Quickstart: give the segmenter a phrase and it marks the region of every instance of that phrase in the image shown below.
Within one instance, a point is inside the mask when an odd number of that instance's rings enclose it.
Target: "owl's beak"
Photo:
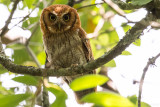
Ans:
[[[60,31],[61,27],[61,23],[58,23],[58,28]]]

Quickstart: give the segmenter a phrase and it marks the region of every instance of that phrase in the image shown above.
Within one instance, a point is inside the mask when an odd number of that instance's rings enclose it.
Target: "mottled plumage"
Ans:
[[[92,51],[91,49],[89,40],[86,38],[86,34],[85,33],[81,27],[80,19],[76,10],[73,8],[69,6],[65,5],[51,5],[43,10],[40,21],[41,29],[43,33],[43,38],[44,46],[48,61],[51,63],[51,67],[54,68],[58,67],[63,68],[69,67],[74,65],[87,63],[89,61],[93,59]],[[95,89],[89,89],[82,91],[76,92],[76,95],[78,100],[88,93],[95,91]],[[84,74],[78,74],[80,75],[72,76],[66,76],[62,78],[65,80],[69,85],[71,81],[80,76]],[[89,73],[93,73],[96,71],[92,71]]]

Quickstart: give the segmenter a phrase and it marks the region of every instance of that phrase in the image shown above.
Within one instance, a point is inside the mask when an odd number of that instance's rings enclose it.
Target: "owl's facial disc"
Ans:
[[[70,17],[71,17],[70,13],[67,12],[63,14],[59,14],[53,11],[53,13],[49,13],[49,19],[51,23],[50,31],[54,32],[55,30],[56,32],[57,33],[69,30],[70,29],[70,25],[67,23],[70,21]]]

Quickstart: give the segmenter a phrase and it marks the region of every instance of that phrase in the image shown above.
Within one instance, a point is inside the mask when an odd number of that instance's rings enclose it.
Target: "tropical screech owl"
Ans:
[[[51,5],[43,10],[41,15],[40,20],[41,29],[43,33],[43,38],[44,46],[47,58],[50,63],[52,68],[58,67],[65,68],[74,65],[87,63],[88,61],[93,60],[92,50],[91,49],[89,40],[86,38],[86,34],[82,28],[81,29],[81,24],[79,16],[76,10],[73,8],[69,6],[65,5]],[[90,89],[86,90],[80,91],[75,92],[78,102],[80,103],[79,101],[83,96],[87,94],[95,91],[95,89]],[[66,76],[62,78],[70,85],[71,81],[80,76],[84,74],[78,74],[80,75],[72,76]],[[91,71],[90,73],[95,73],[95,71]]]

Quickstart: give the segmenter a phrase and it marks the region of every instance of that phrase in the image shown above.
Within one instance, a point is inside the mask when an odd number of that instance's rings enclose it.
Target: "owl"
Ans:
[[[61,5],[57,4],[59,5],[52,5],[46,8],[44,8],[41,14],[40,21],[41,30],[43,34],[43,41],[46,54],[47,58],[51,65],[51,68],[65,68],[69,67],[86,63],[89,61],[93,60],[93,56],[89,41],[86,37],[86,35],[85,31],[81,28],[81,24],[79,16],[76,10],[73,8],[69,6],[65,5]],[[87,94],[95,91],[95,88],[91,88],[93,89],[89,89],[81,91],[77,91],[75,92],[76,98],[79,103],[81,103],[80,100],[83,96]],[[85,74],[77,74],[79,75],[70,76],[66,76],[62,77],[64,81],[68,84],[69,84],[75,79]],[[89,74],[91,74],[95,73],[95,71],[90,71]]]

